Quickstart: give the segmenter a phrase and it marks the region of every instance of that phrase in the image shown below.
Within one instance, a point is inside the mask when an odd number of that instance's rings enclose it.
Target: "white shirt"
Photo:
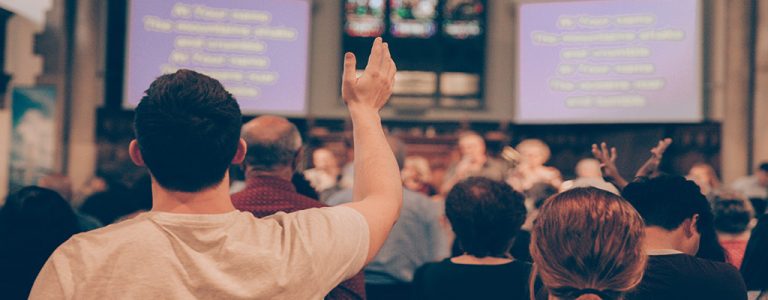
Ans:
[[[305,210],[289,214],[281,213],[259,220],[246,212],[235,211],[222,214],[199,215],[152,212],[142,214],[132,219],[97,230],[74,236],[55,251],[43,267],[32,289],[31,299],[322,299],[332,288],[361,270],[365,262],[369,245],[369,229],[364,217],[348,206]]]

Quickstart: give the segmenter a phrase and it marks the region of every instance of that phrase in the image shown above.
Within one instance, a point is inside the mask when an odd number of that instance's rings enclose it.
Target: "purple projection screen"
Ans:
[[[702,95],[700,11],[699,0],[605,0],[601,1],[569,1],[521,4],[519,11],[517,105],[516,118],[519,123],[671,123],[697,122],[702,120]]]
[[[243,112],[251,114],[268,113],[299,115],[306,113],[306,102],[308,59],[308,44],[310,20],[310,3],[306,0],[270,0],[248,1],[224,0],[189,0],[185,1],[163,0],[146,1],[134,0],[129,3],[129,17],[126,62],[124,108],[135,108],[152,81],[158,76],[184,68],[197,71],[218,79],[237,99]]]

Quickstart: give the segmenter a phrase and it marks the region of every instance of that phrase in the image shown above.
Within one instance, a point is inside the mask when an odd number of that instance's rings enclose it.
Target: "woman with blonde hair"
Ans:
[[[531,254],[534,261],[534,274],[538,274],[549,299],[605,300],[610,299],[622,299],[625,294],[639,284],[642,278],[647,259],[641,245],[644,234],[644,225],[640,216],[632,206],[619,196],[594,188],[576,188],[554,196],[546,201],[542,207],[532,230]]]

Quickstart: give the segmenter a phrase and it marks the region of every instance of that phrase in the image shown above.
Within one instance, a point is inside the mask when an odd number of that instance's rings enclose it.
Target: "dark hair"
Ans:
[[[759,220],[756,227],[753,230],[745,252],[744,258],[740,270],[748,290],[768,290],[768,255],[765,254],[768,253],[768,215],[763,215]]]
[[[768,172],[768,162],[764,162],[759,165],[758,169],[764,172]]]
[[[679,227],[684,220],[698,213],[697,229],[701,235],[700,247],[696,256],[702,258],[718,261],[725,261],[725,253],[718,241],[714,227],[714,219],[709,202],[695,183],[680,176],[663,175],[652,179],[640,178],[626,186],[622,192],[622,196],[632,204],[642,217],[647,226],[658,226],[668,230],[673,230]]]
[[[136,109],[134,122],[135,133],[144,162],[157,182],[162,186],[170,190],[186,192],[196,192],[213,186],[222,180],[236,152],[242,120],[240,109],[235,99],[217,80],[190,70],[181,69],[174,73],[160,76],[152,83]]]
[[[731,194],[723,194],[716,196],[713,208],[715,230],[727,233],[741,233],[746,231],[751,221],[755,214],[754,210],[748,200],[741,195]]]
[[[450,222],[460,247],[464,252],[477,257],[506,257],[516,235],[525,219],[526,213],[523,195],[515,191],[507,184],[480,177],[471,177],[456,184],[448,193],[445,204],[446,215]]]
[[[0,210],[0,267],[0,288],[8,299],[22,298],[26,299],[33,283],[38,273],[47,259],[59,245],[80,231],[75,213],[64,198],[55,191],[34,186],[23,188],[8,197],[5,205]]]

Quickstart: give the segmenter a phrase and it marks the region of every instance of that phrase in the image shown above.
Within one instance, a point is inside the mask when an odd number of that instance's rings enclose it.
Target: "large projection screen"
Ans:
[[[173,72],[182,68],[194,70],[218,79],[237,99],[243,112],[249,114],[272,113],[297,116],[305,114],[307,109],[308,53],[308,44],[310,21],[310,0],[270,0],[248,1],[226,0],[190,0],[186,1],[164,0],[145,1],[134,0],[129,3],[128,33],[126,46],[125,93],[122,106],[129,109],[136,106],[151,82],[160,75]]]
[[[561,123],[689,123],[702,121],[702,71],[700,18],[701,9],[699,0],[600,0],[596,1],[568,1],[524,2],[519,5],[519,22],[517,60],[517,78],[516,121],[525,124]]]

